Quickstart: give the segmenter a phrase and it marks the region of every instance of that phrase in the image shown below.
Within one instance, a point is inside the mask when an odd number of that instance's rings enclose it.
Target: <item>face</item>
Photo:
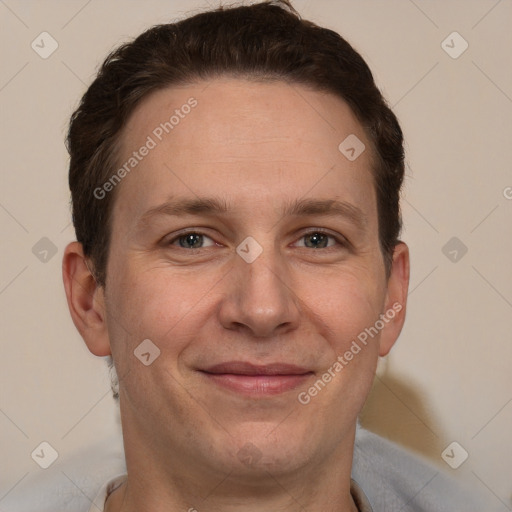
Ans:
[[[226,78],[157,92],[145,99],[132,115],[123,132],[120,167],[132,157],[138,160],[117,186],[104,301],[109,341],[120,380],[120,401],[125,439],[161,458],[171,457],[175,460],[200,462],[207,469],[249,471],[259,465],[281,471],[318,463],[333,455],[353,433],[355,421],[371,386],[378,355],[387,352],[401,329],[395,290],[403,289],[404,279],[394,269],[388,281],[378,238],[377,205],[371,170],[371,143],[346,103],[332,95],[281,82],[261,83]],[[367,148],[355,159],[348,159],[337,147],[351,134],[356,136]]]

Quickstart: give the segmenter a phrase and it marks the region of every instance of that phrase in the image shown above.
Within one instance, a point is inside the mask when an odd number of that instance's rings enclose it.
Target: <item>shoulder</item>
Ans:
[[[388,512],[392,511],[411,512],[451,512],[456,509],[468,512],[494,511],[489,503],[439,468],[399,446],[358,426],[356,433],[352,477],[361,487],[373,508],[373,512]]]

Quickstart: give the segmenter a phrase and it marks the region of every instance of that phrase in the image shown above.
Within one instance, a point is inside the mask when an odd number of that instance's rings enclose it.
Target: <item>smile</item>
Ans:
[[[260,366],[238,361],[216,365],[200,372],[210,381],[217,386],[239,393],[254,397],[261,396],[271,396],[283,393],[296,388],[301,385],[315,373],[313,371],[293,365],[278,363]]]

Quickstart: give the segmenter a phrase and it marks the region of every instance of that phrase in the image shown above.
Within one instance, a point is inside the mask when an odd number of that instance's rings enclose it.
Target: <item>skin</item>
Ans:
[[[161,90],[145,98],[131,115],[122,135],[121,163],[146,141],[147,136],[192,96],[199,103],[117,186],[105,288],[97,286],[86,264],[80,243],[69,243],[63,259],[63,275],[71,316],[91,352],[101,357],[112,353],[120,380],[120,404],[128,479],[106,502],[106,511],[168,510],[251,511],[356,511],[349,490],[356,420],[371,387],[378,358],[388,353],[403,327],[409,274],[408,246],[397,244],[388,278],[379,245],[376,197],[371,170],[372,145],[349,107],[339,97],[283,82],[264,83],[223,77],[212,81]],[[246,396],[214,384],[199,369],[235,359],[260,364],[287,362],[313,371],[299,387],[276,395]],[[306,406],[298,402],[298,394],[309,389],[363,331],[397,303],[403,308]],[[146,212],[170,199],[216,197],[230,204],[229,212],[154,216],[140,222]],[[362,213],[359,224],[346,215],[284,215],[281,210],[286,203],[304,199],[335,200],[350,204]],[[367,149],[352,163],[337,148],[349,134],[355,134]],[[236,253],[236,248],[248,235],[254,238],[264,251],[250,264]],[[150,339],[160,350],[160,356],[146,367],[133,352],[144,339]],[[252,465],[240,460],[240,449],[254,453]],[[329,232],[315,249],[315,228]],[[186,245],[183,229],[202,233]]]

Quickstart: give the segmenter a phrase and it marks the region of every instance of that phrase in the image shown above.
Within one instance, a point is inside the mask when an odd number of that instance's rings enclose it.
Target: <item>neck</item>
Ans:
[[[164,459],[175,462],[163,464],[156,453],[149,457],[147,451],[141,458],[131,451],[126,454],[128,477],[125,483],[112,493],[107,501],[105,512],[133,512],[143,510],[155,512],[183,511],[194,512],[266,512],[270,510],[278,512],[297,512],[307,510],[321,510],[325,512],[358,512],[350,492],[350,478],[353,449],[354,431],[347,444],[351,448],[330,454],[319,463],[301,467],[286,473],[259,469],[241,476],[237,471],[227,471],[223,474],[206,469],[206,463],[195,462],[189,465],[178,463],[176,457]]]
[[[236,496],[219,493],[212,489],[212,493],[203,498],[198,497],[188,500],[184,500],[175,495],[169,497],[162,502],[162,493],[149,494],[140,493],[131,486],[132,479],[128,479],[108,497],[104,512],[130,512],[138,510],[151,510],[155,512],[174,511],[200,512],[206,509],[213,512],[260,512],[271,510],[282,512],[302,512],[306,510],[321,510],[327,512],[359,512],[350,494],[350,485],[346,486],[338,483],[336,497],[330,492],[330,496],[316,494],[314,498],[309,494],[308,498],[299,492],[297,498],[288,490],[282,487],[276,479],[274,489],[264,495],[254,495]],[[150,487],[152,493],[154,489]]]

